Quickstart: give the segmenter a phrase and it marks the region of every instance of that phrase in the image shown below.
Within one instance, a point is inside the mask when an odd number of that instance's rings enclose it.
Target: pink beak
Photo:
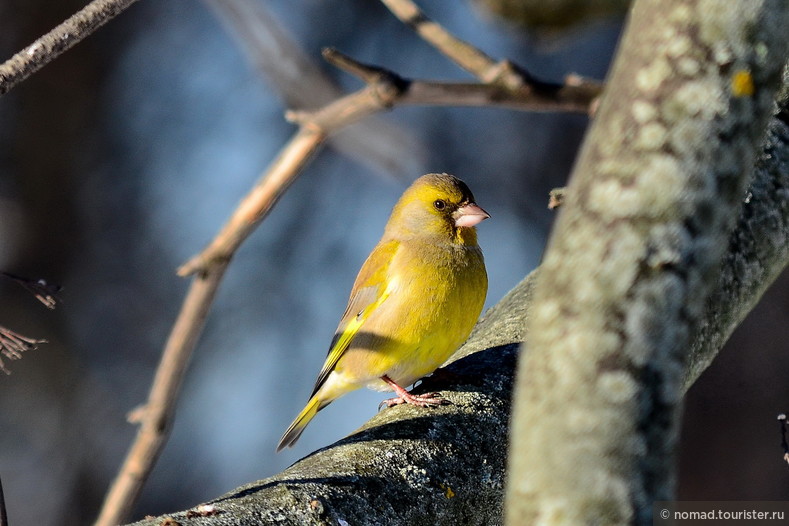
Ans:
[[[455,227],[472,227],[491,216],[480,207],[474,203],[470,203],[459,208],[453,213],[453,217],[455,220]]]

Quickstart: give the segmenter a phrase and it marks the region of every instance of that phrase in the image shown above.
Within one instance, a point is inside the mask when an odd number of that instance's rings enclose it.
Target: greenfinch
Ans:
[[[327,358],[318,376],[310,400],[285,432],[277,447],[277,451],[293,446],[316,413],[342,395],[364,386],[381,391],[394,391],[397,397],[384,402],[389,406],[404,403],[425,407],[439,405],[445,401],[435,393],[419,395],[410,394],[405,388],[440,367],[467,338],[479,316],[487,294],[487,276],[482,253],[477,241],[475,225],[491,216],[476,204],[472,193],[464,182],[450,174],[427,174],[417,179],[404,193],[394,207],[381,239],[363,265],[354,283],[347,306],[331,343]]]

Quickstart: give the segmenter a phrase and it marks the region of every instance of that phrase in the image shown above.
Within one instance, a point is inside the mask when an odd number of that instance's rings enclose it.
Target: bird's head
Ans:
[[[393,238],[418,237],[435,237],[443,240],[463,244],[476,245],[475,225],[491,216],[476,204],[472,193],[466,184],[454,176],[447,174],[427,174],[417,179],[404,193],[395,206],[386,228],[386,234]]]

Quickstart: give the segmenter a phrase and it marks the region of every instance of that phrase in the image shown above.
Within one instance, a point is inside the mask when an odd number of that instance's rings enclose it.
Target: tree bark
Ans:
[[[441,389],[454,405],[428,410],[403,406],[384,410],[349,437],[308,456],[276,476],[248,484],[210,502],[213,508],[197,508],[141,521],[136,525],[159,526],[168,516],[183,526],[342,524],[365,525],[413,525],[502,524],[507,436],[511,393],[519,344],[527,340],[526,323],[530,312],[536,273],[532,273],[484,315],[471,337],[446,368],[448,374],[426,380],[423,391]],[[752,196],[741,210],[735,232],[730,237],[717,285],[704,310],[699,331],[691,344],[686,387],[700,374],[731,332],[787,263],[789,254],[789,100],[785,93],[780,100],[781,112],[770,121],[770,134],[761,149],[749,192]],[[789,77],[783,85],[789,89]]]
[[[529,351],[520,363],[514,405],[507,492],[507,524],[652,524],[652,502],[674,498],[674,468],[686,363],[703,366],[705,362],[688,359],[697,329],[708,326],[704,320],[706,300],[714,290],[728,236],[745,198],[749,175],[773,108],[773,100],[786,59],[789,10],[785,1],[640,0],[635,2],[596,118],[582,148],[541,268],[529,323]]]

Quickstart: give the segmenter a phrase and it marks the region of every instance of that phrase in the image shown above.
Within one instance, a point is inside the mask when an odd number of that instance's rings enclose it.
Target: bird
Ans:
[[[365,386],[378,391],[393,391],[398,396],[381,402],[389,407],[404,403],[422,407],[436,406],[447,402],[436,393],[414,395],[405,388],[439,368],[468,337],[480,314],[487,294],[488,280],[482,252],[477,241],[476,225],[491,216],[476,203],[468,186],[457,177],[444,173],[431,173],[417,178],[395,204],[380,240],[362,266],[354,282],[346,308],[329,347],[328,355],[318,376],[308,402],[284,433],[277,447],[277,452],[294,445],[308,424],[322,408],[345,394]]]

